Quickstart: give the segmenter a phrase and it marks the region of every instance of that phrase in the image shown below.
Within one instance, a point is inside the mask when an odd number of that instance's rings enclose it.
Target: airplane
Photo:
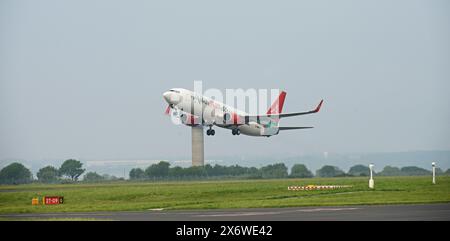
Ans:
[[[215,131],[212,126],[215,126],[231,130],[233,135],[238,135],[242,134],[250,136],[255,136],[268,137],[279,134],[280,131],[300,129],[308,129],[314,127],[279,127],[280,119],[295,116],[313,114],[319,112],[323,103],[322,99],[314,110],[304,112],[282,113],[283,106],[286,96],[286,92],[282,91],[269,109],[265,115],[252,115],[219,102],[186,89],[180,88],[174,88],[163,93],[163,97],[168,104],[165,114],[170,115],[171,110],[173,115],[178,116],[183,124],[189,126],[204,126],[209,127],[206,132],[208,136],[215,136]]]

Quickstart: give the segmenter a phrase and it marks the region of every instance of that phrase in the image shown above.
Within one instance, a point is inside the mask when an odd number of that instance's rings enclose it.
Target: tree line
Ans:
[[[151,165],[144,169],[140,168],[133,168],[129,173],[129,180],[186,180],[209,179],[224,179],[228,178],[247,179],[293,178],[332,177],[361,176],[369,176],[369,168],[364,165],[356,165],[351,167],[347,173],[335,166],[326,165],[316,171],[315,175],[303,164],[294,164],[289,173],[287,166],[283,163],[270,164],[259,168],[253,167],[245,167],[237,165],[228,166],[218,165],[213,166],[208,164],[202,167],[189,167],[185,168],[177,166],[171,167],[169,162],[162,161]],[[79,178],[86,170],[82,168],[83,164],[79,160],[70,159],[63,162],[59,168],[51,166],[46,166],[40,169],[36,174],[37,180],[34,179],[30,170],[21,164],[16,162],[9,165],[0,170],[0,184],[21,184],[30,183],[34,181],[45,183],[54,183],[77,182]],[[414,166],[400,167],[385,166],[381,172],[373,174],[380,176],[410,176],[431,175],[431,171]],[[105,181],[124,180],[124,178],[119,178],[107,174],[101,175],[95,172],[89,172],[84,175],[82,180],[86,182],[98,182]],[[436,170],[437,175],[450,175],[450,168],[445,172],[438,168]]]
[[[245,167],[237,165],[228,166],[216,165],[213,166],[208,164],[201,167],[189,167],[185,168],[177,166],[173,167],[170,167],[170,163],[162,161],[156,164],[151,165],[145,169],[137,168],[132,169],[129,173],[130,180],[149,180],[172,179],[195,179],[213,177],[219,177],[224,178],[231,177],[236,177],[248,179],[269,178],[288,178],[288,168],[282,163],[271,164],[260,168],[252,167]],[[298,164],[294,172],[298,177],[309,177],[312,175],[308,169],[303,165]],[[304,168],[297,168],[301,166]]]
[[[62,178],[65,178],[72,181],[77,181],[80,176],[84,173],[85,169],[82,168],[82,162],[72,159],[68,159],[62,163],[62,165],[58,168],[51,166],[47,166],[40,169],[36,174],[38,181],[45,183],[49,183],[56,182]],[[22,184],[29,183],[33,181],[33,176],[30,170],[20,163],[15,162],[3,168],[0,172],[0,184]]]
[[[289,174],[288,169],[284,163],[278,163],[265,166],[260,168],[252,167],[244,167],[237,165],[229,166],[215,165],[213,166],[208,164],[203,167],[191,167],[183,168],[178,166],[170,167],[170,163],[162,161],[156,164],[153,164],[144,169],[140,168],[134,168],[129,173],[129,180],[174,180],[193,179],[216,178],[225,178],[234,177],[248,179],[288,178],[301,178],[324,177],[340,177],[369,176],[370,172],[369,167],[364,165],[356,165],[351,167],[347,173],[335,166],[326,165],[316,171],[315,176],[304,164],[294,164]],[[402,168],[387,166],[379,173],[374,173],[374,175],[385,176],[410,176],[431,175],[431,171],[421,168],[413,166],[408,166]],[[450,176],[450,168],[445,173],[437,167],[436,171],[438,175],[446,174]]]

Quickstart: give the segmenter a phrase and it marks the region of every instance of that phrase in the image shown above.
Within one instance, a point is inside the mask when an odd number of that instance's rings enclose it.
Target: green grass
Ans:
[[[435,203],[450,202],[450,177],[438,177],[436,186],[431,184],[431,177],[375,177],[375,190],[368,190],[368,178],[327,178],[256,180],[171,182],[157,183],[135,183],[125,182],[101,184],[76,184],[50,185],[36,184],[13,186],[0,186],[0,214],[13,213],[64,212],[109,211],[118,211],[143,210],[161,208],[173,210],[178,209],[248,208],[271,207],[354,205],[424,203]],[[324,191],[288,191],[286,186],[295,185],[307,185],[314,184],[352,185],[354,187]],[[64,205],[44,206],[31,206],[31,199],[37,196],[41,197],[45,195],[63,195],[65,201]]]

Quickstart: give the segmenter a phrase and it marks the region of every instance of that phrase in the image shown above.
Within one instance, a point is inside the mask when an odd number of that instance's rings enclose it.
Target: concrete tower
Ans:
[[[191,127],[192,131],[192,166],[204,166],[204,134],[203,127],[201,126],[193,126]]]

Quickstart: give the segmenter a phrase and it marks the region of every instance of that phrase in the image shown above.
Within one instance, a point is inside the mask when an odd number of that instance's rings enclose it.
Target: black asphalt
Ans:
[[[212,220],[219,221],[258,221],[299,220],[319,221],[324,220],[348,221],[355,220],[442,220],[450,221],[450,204],[400,205],[352,206],[330,207],[309,207],[287,208],[270,208],[201,210],[171,211],[155,210],[128,212],[100,212],[78,213],[50,213],[28,214],[12,214],[0,215],[0,217],[17,219],[52,218],[81,218],[132,221],[208,221]]]

